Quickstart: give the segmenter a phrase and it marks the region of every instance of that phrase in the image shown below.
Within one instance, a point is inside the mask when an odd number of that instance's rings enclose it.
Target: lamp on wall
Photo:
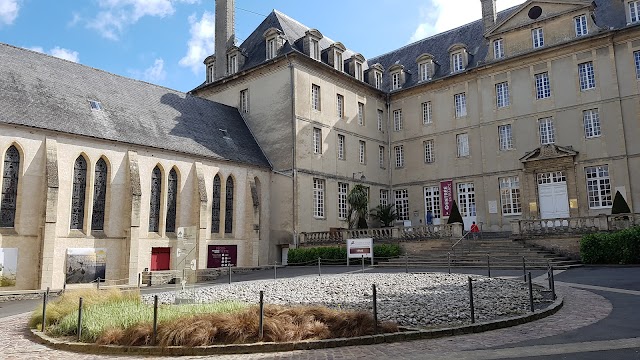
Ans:
[[[360,175],[359,179],[361,180],[359,181],[365,181],[366,179],[366,177],[363,172],[355,172],[352,174],[352,178],[355,179],[356,179],[356,175]]]

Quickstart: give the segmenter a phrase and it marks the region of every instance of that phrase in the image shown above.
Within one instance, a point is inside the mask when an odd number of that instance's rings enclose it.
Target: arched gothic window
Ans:
[[[15,218],[17,198],[17,192],[19,175],[20,155],[16,147],[12,145],[6,152],[4,160],[4,168],[2,180],[2,188],[0,206],[0,227],[14,227],[15,223]]]
[[[94,191],[92,221],[92,225],[91,229],[94,231],[99,231],[104,230],[104,224],[106,201],[106,193],[108,178],[108,170],[106,161],[101,158],[96,164],[95,170]]]
[[[167,209],[166,228],[166,232],[175,232],[176,224],[177,195],[178,189],[178,176],[176,170],[172,169],[169,174],[168,183],[168,204]]]
[[[82,230],[84,225],[86,190],[87,163],[84,157],[81,154],[75,161],[73,177],[72,203],[71,212],[71,218],[70,227],[71,229]]]
[[[162,174],[158,166],[156,166],[152,173],[151,185],[150,202],[149,225],[149,232],[159,232],[160,207],[161,203],[161,196]]]
[[[220,230],[220,213],[221,191],[221,180],[219,175],[215,175],[213,183],[213,197],[212,216],[212,220],[211,233],[218,233]]]
[[[233,204],[234,190],[234,186],[233,177],[229,176],[226,183],[226,198],[225,221],[225,234],[229,234],[233,232]]]

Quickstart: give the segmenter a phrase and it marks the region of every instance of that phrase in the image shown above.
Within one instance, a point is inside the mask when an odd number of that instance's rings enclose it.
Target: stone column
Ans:
[[[203,166],[201,162],[195,162],[196,180],[197,181],[196,188],[198,192],[196,198],[198,202],[196,211],[197,213],[198,224],[196,237],[197,265],[197,269],[207,269],[208,252],[207,243],[207,227],[211,220],[208,211],[208,201],[206,185]]]
[[[144,268],[140,263],[140,218],[141,196],[142,195],[137,152],[133,151],[128,151],[127,153],[129,193],[127,197],[130,200],[128,212],[129,221],[128,237],[124,240],[128,243],[129,256],[128,277],[130,285],[137,284],[138,278],[138,273]]]
[[[47,287],[54,288],[55,285],[61,288],[63,284],[61,281],[54,282],[54,268],[56,241],[57,213],[59,184],[57,150],[57,142],[55,139],[45,138],[46,156],[46,190],[45,217],[44,225],[42,229],[42,239],[40,257],[41,268],[40,275],[40,289],[46,289]]]

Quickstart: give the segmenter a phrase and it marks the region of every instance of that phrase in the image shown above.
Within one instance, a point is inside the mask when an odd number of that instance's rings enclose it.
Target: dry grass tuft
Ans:
[[[120,343],[124,337],[125,333],[122,329],[113,327],[104,330],[98,339],[96,339],[96,344],[101,345],[106,345],[111,344]]]

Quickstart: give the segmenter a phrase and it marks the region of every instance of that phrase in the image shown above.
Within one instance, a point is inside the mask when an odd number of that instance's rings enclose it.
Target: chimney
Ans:
[[[235,0],[215,0],[215,66],[215,80],[222,78],[227,75],[227,64],[228,60],[226,51],[235,45]]]
[[[496,0],[480,0],[482,8],[482,18],[484,26],[484,31],[485,33],[492,29],[495,25],[497,20]]]

